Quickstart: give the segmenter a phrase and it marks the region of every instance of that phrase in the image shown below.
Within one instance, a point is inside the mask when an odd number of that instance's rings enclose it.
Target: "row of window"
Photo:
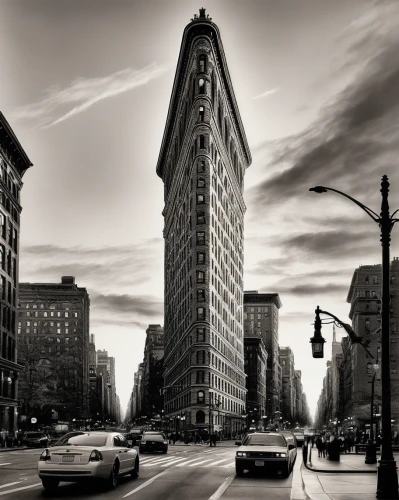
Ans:
[[[29,312],[31,311],[28,311],[24,312],[20,312],[20,314],[22,314],[27,317],[44,317],[42,318],[51,317],[63,317],[67,318],[71,317],[78,318],[80,313],[76,312],[71,312],[67,311],[63,312],[57,311],[44,311],[39,313],[39,311]]]
[[[18,229],[14,227],[10,220],[0,211],[0,235],[9,245],[14,251],[16,254],[18,251]]]
[[[7,166],[4,159],[0,157],[0,182],[4,184],[8,189],[11,194],[13,195],[15,199],[19,202],[19,189],[16,181],[10,171],[8,171]]]

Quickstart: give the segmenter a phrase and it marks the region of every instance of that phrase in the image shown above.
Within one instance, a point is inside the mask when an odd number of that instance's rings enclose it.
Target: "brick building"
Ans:
[[[221,426],[227,433],[240,431],[245,405],[245,384],[243,338],[243,227],[245,208],[243,197],[244,170],[251,164],[251,157],[227,65],[219,29],[205,13],[205,9],[201,9],[184,30],[167,119],[156,171],[164,182],[165,296],[165,413],[171,417],[183,416],[188,429],[211,429],[215,425]]]
[[[89,417],[89,320],[90,300],[86,289],[76,285],[74,276],[63,276],[60,283],[20,283],[19,290],[18,331],[18,361],[25,366],[21,375],[20,396],[25,417],[37,416],[39,422],[48,421],[48,412],[55,409],[61,419],[80,419]]]
[[[20,193],[23,184],[22,179],[26,171],[32,164],[7,121],[0,111],[0,428],[12,432],[16,429],[18,415],[20,411],[17,379],[22,368],[17,362],[17,344],[16,340],[17,330],[17,317],[19,269],[20,216],[22,208],[20,204]]]
[[[271,420],[275,420],[276,412],[281,412],[282,392],[282,374],[279,365],[279,349],[278,338],[279,310],[282,305],[278,293],[259,293],[256,291],[244,291],[244,336],[253,335],[261,337],[265,345],[266,350],[268,354],[267,363],[267,372],[266,376],[267,390],[266,413]]]
[[[294,353],[290,347],[279,347],[279,363],[282,373],[282,403],[281,408],[283,419],[293,424],[296,419],[296,388],[293,383],[295,372]]]
[[[337,343],[333,342],[333,355],[330,370],[331,383],[327,384],[319,401],[318,410],[318,420],[326,425],[330,419],[339,421],[343,429],[351,427],[355,429],[368,430],[370,423],[371,383],[374,373],[374,364],[380,360],[380,341],[381,337],[380,322],[381,276],[381,265],[363,265],[354,271],[347,299],[351,306],[349,315],[352,321],[352,327],[356,334],[364,338],[368,343],[368,348],[374,358],[369,357],[360,344],[351,344],[348,338],[344,337],[340,344],[340,348],[334,347]],[[391,297],[390,332],[391,405],[392,409],[393,431],[398,431],[399,407],[398,341],[399,309],[399,259],[395,257],[391,263],[390,290]],[[381,382],[379,370],[376,373],[374,402],[375,410],[375,427],[379,428],[379,422],[381,395]]]

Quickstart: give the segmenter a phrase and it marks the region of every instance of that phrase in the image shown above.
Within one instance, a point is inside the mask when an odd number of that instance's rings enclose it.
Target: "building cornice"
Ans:
[[[13,164],[20,176],[22,178],[26,170],[33,165],[20,143],[8,122],[2,112],[0,112],[0,148],[10,155]]]
[[[211,18],[205,18],[196,19],[186,26],[183,35],[178,61],[166,123],[159,156],[156,169],[157,175],[163,179],[164,167],[177,118],[177,113],[181,96],[184,88],[190,52],[197,37],[204,37],[208,38],[214,49],[218,64],[224,84],[228,100],[232,110],[241,145],[246,157],[248,167],[252,160],[251,155],[235,97],[219,30],[217,26],[209,19]]]

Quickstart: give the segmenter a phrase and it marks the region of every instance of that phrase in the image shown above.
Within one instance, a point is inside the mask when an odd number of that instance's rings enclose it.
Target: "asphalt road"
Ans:
[[[46,498],[79,499],[93,499],[172,500],[256,500],[289,500],[295,498],[294,492],[300,490],[301,482],[300,467],[302,459],[299,447],[294,472],[287,478],[283,478],[276,474],[263,475],[246,473],[243,477],[236,477],[234,461],[236,448],[219,447],[213,448],[202,446],[170,446],[167,455],[144,454],[140,455],[140,477],[134,481],[129,476],[120,479],[117,488],[112,491],[106,491],[101,484],[91,484],[87,486],[71,483],[61,483],[55,493],[44,492],[40,480],[37,475],[37,461],[42,450],[18,450],[0,453],[0,496],[14,500],[29,500]]]

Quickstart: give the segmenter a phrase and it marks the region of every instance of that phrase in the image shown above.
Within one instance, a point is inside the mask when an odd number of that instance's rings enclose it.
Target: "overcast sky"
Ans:
[[[155,171],[184,27],[202,5],[219,27],[236,96],[254,161],[245,174],[245,289],[280,294],[283,305],[280,311],[280,345],[293,348],[296,368],[302,370],[304,388],[313,414],[331,351],[332,326],[325,326],[327,359],[313,360],[309,340],[313,333],[314,310],[317,304],[348,322],[347,294],[354,269],[360,265],[380,263],[379,228],[354,204],[332,193],[318,195],[307,190],[320,183],[346,192],[380,212],[380,177],[386,173],[391,179],[391,210],[399,208],[399,98],[399,3],[395,0],[213,0],[206,4],[185,0],[0,0],[0,106],[34,165],[25,175],[22,202],[20,281],[59,283],[62,275],[74,275],[79,286],[86,287],[91,297],[91,332],[96,335],[96,349],[105,349],[116,358],[117,389],[124,411],[133,385],[133,374],[142,358],[147,324],[163,324],[163,185]],[[394,230],[391,256],[399,256],[398,239]]]

